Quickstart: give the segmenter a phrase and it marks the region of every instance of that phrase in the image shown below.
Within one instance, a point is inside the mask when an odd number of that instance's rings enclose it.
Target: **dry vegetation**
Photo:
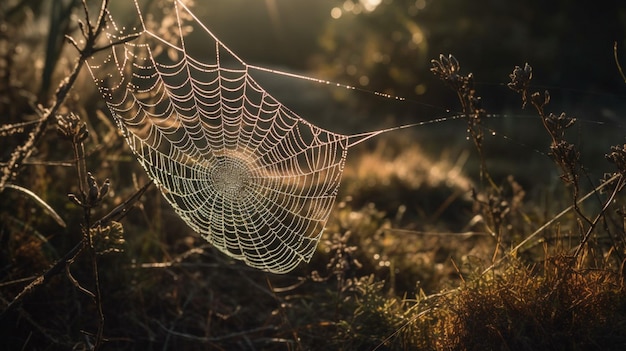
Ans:
[[[577,119],[549,113],[549,94],[533,92],[531,66],[515,67],[508,87],[520,94],[522,103],[537,111],[536,122],[545,125],[546,145],[563,182],[550,188],[524,189],[512,175],[492,176],[484,144],[486,115],[470,74],[464,74],[453,55],[433,60],[433,72],[458,95],[478,166],[476,180],[462,175],[467,154],[433,162],[406,136],[382,141],[350,159],[335,211],[314,260],[287,275],[276,276],[253,270],[218,253],[181,222],[149,183],[108,118],[87,77],[79,73],[82,62],[93,51],[101,17],[83,19],[84,44],[44,46],[24,24],[32,10],[18,5],[0,19],[0,141],[1,172],[0,191],[0,337],[5,349],[54,350],[82,349],[147,350],[265,349],[270,350],[622,350],[626,344],[626,292],[623,263],[626,250],[623,189],[626,172],[626,147],[616,146],[600,155],[615,166],[601,182],[589,180],[576,145],[568,140],[567,131]],[[61,82],[55,93],[38,78],[45,69],[55,71],[49,81]],[[56,53],[57,61],[41,63],[44,51]]]

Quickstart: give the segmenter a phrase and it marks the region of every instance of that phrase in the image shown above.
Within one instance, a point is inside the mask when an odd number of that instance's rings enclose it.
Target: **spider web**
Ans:
[[[128,144],[148,174],[177,213],[189,226],[222,252],[253,267],[275,273],[287,273],[303,261],[308,262],[312,257],[334,204],[349,147],[388,130],[383,130],[351,136],[334,133],[311,124],[276,100],[249,75],[251,69],[270,70],[248,65],[212,34],[180,0],[173,2],[176,21],[173,33],[160,29],[150,30],[135,0],[141,27],[130,31],[117,27],[111,17],[107,32],[109,43],[114,43],[131,33],[139,33],[138,38],[95,55],[89,62],[89,71]],[[206,44],[202,60],[194,58],[184,45],[188,35],[185,19],[198,24]]]

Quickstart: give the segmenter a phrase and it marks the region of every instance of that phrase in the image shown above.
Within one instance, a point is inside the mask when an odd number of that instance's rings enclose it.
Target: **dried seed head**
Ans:
[[[97,253],[101,255],[116,252],[123,252],[124,245],[125,243],[123,226],[118,222],[114,221],[106,226],[98,226],[90,229],[90,234],[93,239],[94,247]]]
[[[88,184],[89,188],[87,194],[87,200],[88,204],[96,204],[98,201],[98,195],[100,191],[96,180],[90,172],[88,174]]]
[[[82,207],[86,208],[90,208],[95,206],[99,204],[109,191],[110,187],[110,180],[106,179],[100,187],[95,177],[89,172],[87,174],[87,188],[86,193],[81,194],[80,197],[74,194],[68,194],[69,199],[74,203]]]
[[[509,88],[519,93],[523,92],[523,91],[527,90],[529,84],[532,79],[532,67],[526,62],[524,68],[517,66],[514,68],[513,73],[509,75],[511,82],[507,84]]]
[[[74,142],[83,142],[88,136],[88,132],[86,124],[76,115],[73,113],[66,115],[56,115],[57,125],[57,131],[61,137],[70,140]]]
[[[507,85],[510,89],[516,92],[522,94],[522,108],[526,108],[525,107],[528,101],[528,88],[532,79],[532,67],[527,63],[525,63],[524,67],[516,66],[513,71],[509,76],[511,80]]]
[[[465,87],[467,83],[467,77],[460,75],[460,65],[457,59],[451,54],[447,57],[442,54],[441,53],[438,60],[433,59],[431,62],[432,66],[430,70],[439,78],[451,87],[452,89],[457,90],[461,89]]]
[[[549,129],[550,133],[559,138],[563,138],[565,130],[575,124],[576,118],[572,117],[568,117],[564,112],[557,116],[551,113],[545,118],[545,123],[547,128]]]
[[[104,182],[100,189],[98,196],[99,200],[102,200],[107,193],[108,193],[110,186],[110,181],[107,177]]]
[[[534,92],[531,96],[531,101],[535,107],[540,108],[542,108],[547,105],[550,101],[550,95],[548,91],[546,89],[542,98],[541,93],[537,92]]]
[[[622,175],[626,175],[626,144],[622,146],[612,146],[610,153],[605,155],[605,158],[610,162],[614,164],[618,170]]]

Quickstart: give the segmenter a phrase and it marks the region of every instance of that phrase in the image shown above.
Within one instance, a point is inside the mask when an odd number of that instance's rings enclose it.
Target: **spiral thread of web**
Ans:
[[[96,84],[130,147],[148,174],[177,213],[189,226],[221,251],[253,267],[275,273],[287,273],[303,261],[308,262],[314,252],[335,200],[348,148],[348,137],[321,129],[309,123],[281,104],[256,83],[249,74],[247,65],[239,59],[203,26],[208,49],[201,61],[193,57],[186,51],[181,14],[194,18],[187,8],[175,1],[180,36],[178,45],[170,43],[145,27],[141,29],[139,38],[98,54],[90,60],[89,68]],[[114,42],[127,35],[110,20],[108,40]],[[155,50],[165,44],[167,51]]]

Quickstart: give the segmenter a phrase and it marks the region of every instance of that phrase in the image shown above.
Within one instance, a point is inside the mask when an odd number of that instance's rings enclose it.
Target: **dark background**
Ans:
[[[477,92],[483,99],[485,110],[496,117],[485,122],[486,128],[497,132],[497,136],[486,142],[489,155],[498,165],[514,158],[529,171],[528,177],[550,165],[545,132],[533,108],[521,109],[520,96],[507,88],[508,76],[516,65],[531,64],[534,74],[531,91],[549,90],[552,99],[547,111],[558,114],[564,111],[580,120],[569,135],[581,148],[584,159],[592,169],[604,162],[602,156],[610,146],[623,143],[626,87],[614,58],[614,44],[618,46],[618,54],[626,63],[626,4],[619,1],[600,1],[585,3],[574,1],[529,1],[507,2],[492,0],[461,2],[451,0],[411,1],[326,1],[280,0],[250,1],[230,1],[196,2],[193,11],[214,34],[249,64],[273,68],[358,87],[366,91],[353,91],[276,75],[256,74],[255,78],[280,101],[306,119],[332,131],[350,134],[459,114],[457,95],[430,73],[431,60],[442,54],[453,54],[461,64],[461,73],[474,73]],[[390,139],[407,135],[434,157],[438,157],[442,150],[468,148],[463,120],[417,128],[404,134],[389,135]],[[372,92],[381,92],[405,98],[401,101],[379,97]],[[594,176],[600,177],[607,167],[603,163]],[[197,45],[202,48],[202,36],[196,31]]]

